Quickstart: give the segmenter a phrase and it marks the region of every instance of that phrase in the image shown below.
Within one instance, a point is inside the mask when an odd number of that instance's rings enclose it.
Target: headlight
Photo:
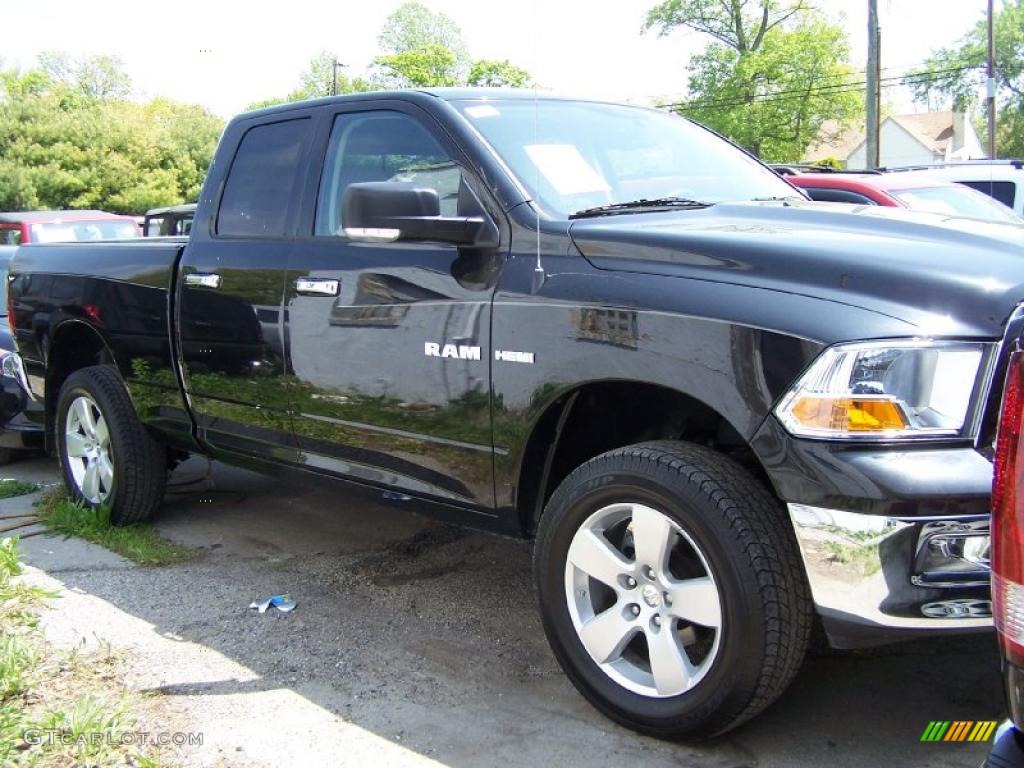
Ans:
[[[986,346],[982,343],[906,341],[838,345],[825,350],[776,408],[776,414],[792,434],[806,437],[887,439],[897,437],[956,436],[964,428]]]

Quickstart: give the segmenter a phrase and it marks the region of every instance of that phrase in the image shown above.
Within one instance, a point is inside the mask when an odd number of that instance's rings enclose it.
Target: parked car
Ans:
[[[981,160],[953,162],[935,166],[930,165],[908,168],[894,168],[885,170],[898,173],[909,172],[923,172],[933,177],[966,185],[988,195],[1009,207],[1019,216],[1024,216],[1024,160],[1012,159],[1008,160]]]
[[[961,184],[941,179],[930,173],[909,171],[900,173],[856,172],[804,172],[786,175],[787,180],[806,191],[811,198],[817,201],[900,207],[922,212],[937,213],[1011,224],[1024,225],[1024,219],[991,197]]]
[[[133,238],[141,234],[132,217],[118,215],[96,210],[62,210],[55,211],[0,212],[0,245],[12,245],[72,241],[88,241]]]
[[[985,768],[1018,768],[1024,765],[1024,336],[1012,337],[995,453],[992,504],[992,575],[995,624],[1002,654],[1002,665],[1010,717],[997,733]]]
[[[157,236],[172,236],[189,235],[197,204],[191,203],[175,206],[152,209],[146,212],[142,229],[144,236],[150,237]]]
[[[40,450],[44,445],[44,418],[42,404],[34,398],[28,385],[20,356],[15,349],[7,318],[7,281],[9,263],[16,249],[10,246],[0,246],[0,464],[6,464],[21,453]]]
[[[634,729],[668,739],[719,734],[758,714],[783,692],[802,663],[814,622],[836,647],[855,647],[946,632],[992,631],[988,552],[992,444],[1002,387],[994,372],[1010,353],[1004,335],[1024,319],[1024,229],[976,221],[968,230],[940,218],[875,206],[826,206],[812,202],[751,156],[702,127],[664,111],[517,92],[473,89],[359,94],[279,106],[237,116],[221,137],[188,240],[22,246],[12,262],[11,325],[69,492],[86,506],[106,505],[119,524],[148,518],[161,504],[168,467],[191,452],[288,475],[371,486],[392,502],[505,534],[534,537],[534,574],[545,633],[570,680],[602,713]],[[480,599],[487,601],[487,573],[480,574]]]

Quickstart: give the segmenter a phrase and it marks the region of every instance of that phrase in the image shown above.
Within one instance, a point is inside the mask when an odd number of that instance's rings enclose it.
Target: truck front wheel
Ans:
[[[540,522],[534,557],[534,571],[545,630],[554,653],[571,681],[590,702],[612,719],[630,728],[662,738],[711,737],[752,718],[776,699],[791,681],[805,655],[811,623],[809,590],[784,511],[778,501],[741,466],[714,451],[691,444],[663,441],[635,445],[600,455],[575,470],[555,491]]]
[[[61,388],[56,407],[56,441],[64,483],[72,499],[88,507],[108,506],[112,523],[123,524],[140,521],[149,518],[162,501],[166,478],[166,450],[146,430],[137,418],[132,403],[116,369],[109,366],[91,366],[71,373]]]

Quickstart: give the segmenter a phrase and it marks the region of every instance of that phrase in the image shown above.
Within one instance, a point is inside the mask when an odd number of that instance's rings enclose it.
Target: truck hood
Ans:
[[[785,201],[718,204],[705,209],[627,214],[574,221],[569,232],[581,253],[598,268],[730,283],[830,300],[875,311],[916,326],[924,336],[1000,337],[1008,316],[1024,298],[1024,226],[992,224],[974,220],[888,208]]]

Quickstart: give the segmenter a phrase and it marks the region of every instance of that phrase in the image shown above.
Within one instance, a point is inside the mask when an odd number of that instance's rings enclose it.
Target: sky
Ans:
[[[255,101],[288,93],[298,85],[299,76],[312,57],[324,49],[336,53],[351,75],[363,74],[376,54],[377,33],[402,0],[368,2],[308,0],[178,0],[153,6],[119,0],[17,0],[5,4],[5,28],[21,32],[5,35],[0,52],[5,65],[31,66],[40,50],[60,50],[75,56],[102,53],[118,55],[132,78],[139,98],[161,96],[200,104],[226,118]],[[640,103],[681,98],[686,92],[686,61],[709,41],[704,35],[681,29],[661,38],[655,33],[641,34],[645,13],[657,0],[521,0],[512,3],[489,0],[421,0],[425,6],[448,15],[459,25],[473,58],[507,59],[527,69],[541,86],[558,92]],[[923,61],[933,49],[957,42],[984,14],[985,0],[879,0],[884,74],[899,74]],[[819,0],[814,4],[849,29],[854,69],[865,70],[867,0]],[[908,95],[893,89],[884,97],[903,111],[915,111]]]

